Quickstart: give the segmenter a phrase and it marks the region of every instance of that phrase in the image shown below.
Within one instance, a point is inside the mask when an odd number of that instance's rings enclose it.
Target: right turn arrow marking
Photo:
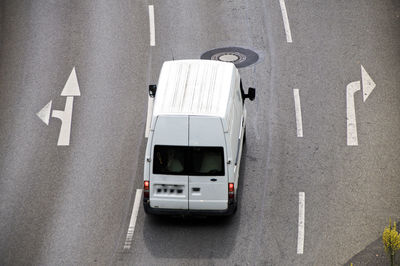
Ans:
[[[376,86],[375,82],[372,79],[363,66],[361,65],[362,86],[363,90],[363,101],[365,102],[368,97],[374,89]]]
[[[361,64],[361,82],[359,81],[352,82],[347,85],[346,90],[347,126],[347,146],[358,146],[357,128],[356,119],[354,98],[354,94],[361,89],[362,84],[363,100],[365,102],[376,86],[375,82],[372,79],[363,66]]]
[[[355,93],[360,90],[360,81],[349,83],[346,88],[347,94],[346,92],[347,124],[347,145],[350,146],[357,146],[358,144],[357,130],[356,117],[355,111],[354,96]]]

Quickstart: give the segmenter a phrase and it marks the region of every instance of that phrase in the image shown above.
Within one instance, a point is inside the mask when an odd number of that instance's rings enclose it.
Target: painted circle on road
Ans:
[[[258,54],[251,50],[239,47],[227,47],[225,48],[219,48],[208,51],[201,55],[201,59],[208,59],[221,61],[226,62],[230,62],[234,64],[238,68],[246,67],[257,62],[259,58]]]

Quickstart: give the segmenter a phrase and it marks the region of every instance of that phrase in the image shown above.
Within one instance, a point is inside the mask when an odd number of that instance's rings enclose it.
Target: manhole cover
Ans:
[[[240,56],[233,54],[224,54],[222,55],[217,57],[216,60],[227,62],[234,62],[239,60],[240,58]],[[211,57],[214,58],[214,57],[215,56]]]
[[[225,48],[219,48],[208,51],[201,55],[201,59],[208,59],[234,63],[236,67],[240,68],[248,66],[257,62],[259,57],[258,54],[251,50],[238,47],[227,47]]]

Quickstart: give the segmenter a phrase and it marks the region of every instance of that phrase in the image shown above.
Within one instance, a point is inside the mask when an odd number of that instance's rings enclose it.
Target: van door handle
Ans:
[[[213,182],[217,181],[217,179],[216,178],[212,178],[212,179],[209,180]]]

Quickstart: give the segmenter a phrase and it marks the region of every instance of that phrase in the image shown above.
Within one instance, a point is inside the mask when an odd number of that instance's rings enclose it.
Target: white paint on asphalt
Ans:
[[[71,125],[72,117],[73,105],[73,101],[74,97],[72,96],[68,96],[66,100],[65,108],[64,111],[57,110],[53,110],[52,115],[52,117],[57,118],[61,120],[61,127],[60,131],[57,145],[60,146],[68,146],[70,143],[70,137]]]
[[[304,246],[304,233],[305,219],[305,192],[299,192],[299,210],[298,229],[298,237],[297,250],[297,254],[303,254]]]
[[[362,65],[361,66],[361,74],[362,80],[363,98],[364,103],[368,97],[371,93],[375,87],[376,85],[375,83]]]
[[[350,146],[357,146],[358,144],[357,130],[356,119],[355,109],[354,96],[355,92],[359,91],[361,89],[360,86],[360,81],[355,81],[357,82],[352,82],[347,85],[346,89],[347,121],[347,145]]]
[[[65,85],[61,94],[61,96],[81,96],[75,68],[74,66]]]
[[[150,46],[155,46],[155,31],[154,14],[154,7],[153,5],[149,5],[148,7],[149,11],[149,16],[150,34]]]
[[[296,121],[297,129],[297,137],[303,137],[302,119],[301,106],[300,100],[299,89],[293,89],[294,98],[295,106]]]
[[[284,0],[279,0],[283,19],[285,31],[286,37],[288,43],[292,43],[292,38],[291,33],[288,16],[287,13],[285,2]]]
[[[47,125],[49,124],[50,115],[51,111],[52,101],[51,101],[43,107],[36,115]]]
[[[52,117],[60,119],[62,123],[60,131],[57,146],[68,146],[70,143],[70,137],[72,117],[73,105],[74,96],[81,96],[80,91],[76,73],[74,66],[65,85],[61,94],[61,96],[67,96],[66,102],[64,110],[65,111],[53,110]]]
[[[145,138],[148,138],[151,124],[151,122],[153,111],[154,98],[149,96],[148,97],[148,105],[147,114],[146,125],[145,134]]]
[[[128,231],[127,233],[125,242],[124,247],[125,250],[131,248],[134,232],[136,222],[140,204],[141,203],[142,189],[137,189],[136,192],[134,203],[130,220]]]
[[[57,146],[68,146],[70,142],[70,136],[72,116],[73,106],[73,101],[75,96],[81,96],[80,91],[76,73],[74,66],[67,80],[61,93],[61,96],[65,96],[67,97],[64,110],[53,110],[51,117],[57,118],[61,120],[61,127],[60,131]],[[42,108],[37,114],[37,115],[44,123],[49,124],[50,115],[51,111],[52,101],[50,101],[47,105]]]

